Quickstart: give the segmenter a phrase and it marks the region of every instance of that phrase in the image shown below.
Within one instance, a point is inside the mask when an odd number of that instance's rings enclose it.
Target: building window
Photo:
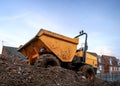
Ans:
[[[112,59],[110,57],[109,62],[111,66],[112,64]]]
[[[110,67],[110,72],[112,72],[112,67]]]
[[[102,70],[102,66],[100,64],[99,69],[100,70]]]
[[[118,64],[120,67],[120,60],[118,60]]]
[[[99,63],[101,63],[101,57],[99,55],[98,58]]]

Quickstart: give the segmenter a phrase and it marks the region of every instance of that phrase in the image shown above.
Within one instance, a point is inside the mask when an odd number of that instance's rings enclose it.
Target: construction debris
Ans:
[[[0,56],[0,86],[119,86],[120,82],[110,82],[104,81],[96,77],[96,78],[92,80],[88,80],[80,73],[78,73],[74,71],[62,68],[58,66],[54,67],[43,68],[36,65],[29,65],[27,64],[25,59],[23,59],[13,56]]]

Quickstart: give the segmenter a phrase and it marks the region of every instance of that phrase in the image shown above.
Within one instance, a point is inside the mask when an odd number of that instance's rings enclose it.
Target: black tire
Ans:
[[[93,67],[90,65],[84,65],[80,67],[79,70],[82,74],[83,75],[88,79],[91,80],[95,78],[95,75]]]
[[[53,55],[51,54],[44,54],[40,56],[37,60],[35,64],[40,67],[42,67],[46,68],[50,66],[60,66],[59,60]]]

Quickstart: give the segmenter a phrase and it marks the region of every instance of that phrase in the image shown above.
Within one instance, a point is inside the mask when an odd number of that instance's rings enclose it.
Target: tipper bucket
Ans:
[[[45,47],[43,48],[47,48],[45,49],[49,51],[47,52],[51,52],[57,56],[61,61],[66,62],[71,62],[74,57],[77,47],[78,42],[78,38],[71,38],[58,34],[42,29],[41,29],[36,36],[24,45],[23,46],[19,48],[19,51],[29,58],[30,59],[35,58],[39,56],[39,52],[40,48]]]

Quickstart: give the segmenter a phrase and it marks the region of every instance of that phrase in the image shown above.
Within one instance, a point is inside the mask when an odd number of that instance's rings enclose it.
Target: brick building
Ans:
[[[102,65],[103,69],[102,67],[103,70],[101,70],[105,73],[115,73],[119,71],[118,68],[119,70],[118,61],[116,58],[117,57],[105,55],[102,55],[101,58]]]

